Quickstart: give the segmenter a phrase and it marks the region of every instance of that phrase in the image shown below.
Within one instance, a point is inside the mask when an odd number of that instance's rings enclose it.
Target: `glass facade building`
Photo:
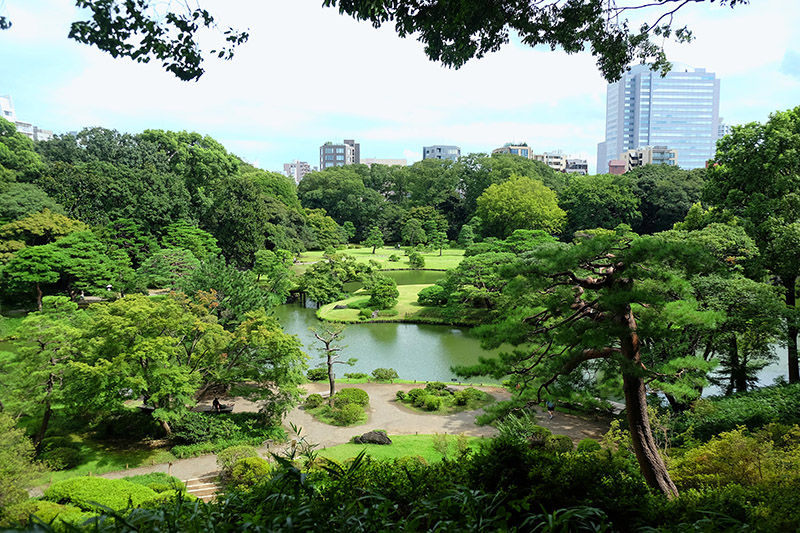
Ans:
[[[664,77],[657,71],[651,71],[648,65],[637,65],[624,75],[622,79],[609,85],[607,91],[606,124],[605,141],[598,144],[597,159],[597,173],[607,173],[609,161],[619,158],[624,151],[647,146],[664,146],[677,151],[677,165],[685,169],[705,167],[706,161],[713,157],[719,133],[719,105],[720,81],[715,75],[701,68],[694,68],[675,63],[672,70]]]

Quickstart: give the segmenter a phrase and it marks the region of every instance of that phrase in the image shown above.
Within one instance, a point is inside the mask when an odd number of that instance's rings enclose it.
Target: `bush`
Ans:
[[[404,391],[400,390],[399,389],[396,393],[396,399],[402,402],[405,398],[406,397],[406,393]]]
[[[441,396],[447,396],[451,393],[447,390],[447,385],[442,382],[430,382],[426,384],[425,390],[430,394]]]
[[[416,388],[409,391],[406,395],[406,401],[415,405],[417,404],[417,399],[428,394],[426,390],[420,388]]]
[[[361,309],[358,315],[359,319],[370,319],[372,318],[372,314],[373,312],[371,308],[367,307],[362,309]]]
[[[308,380],[313,381],[323,381],[328,379],[328,372],[326,368],[312,368],[307,371],[307,376]]]
[[[398,262],[400,261],[400,257],[399,256],[395,254],[391,254],[388,259],[388,261],[393,262]]]
[[[95,427],[96,435],[99,439],[115,439],[142,440],[160,438],[163,436],[163,431],[158,422],[150,413],[146,413],[136,408],[137,409],[123,411],[112,415],[105,416],[99,421]]]
[[[40,454],[39,459],[47,465],[50,469],[58,471],[61,470],[68,470],[74,468],[80,464],[82,458],[80,452],[74,448],[62,447],[60,448],[53,448],[45,451]]]
[[[365,373],[357,372],[353,373],[345,373],[344,376],[347,379],[354,379],[358,380],[363,379],[367,379],[368,377],[369,376]]]
[[[577,446],[577,452],[586,454],[587,453],[591,453],[596,451],[602,449],[600,443],[593,439],[589,438],[585,438],[580,441]]]
[[[392,381],[399,378],[398,374],[396,370],[391,368],[377,368],[372,371],[373,378],[377,381]]]
[[[425,260],[423,256],[417,251],[412,251],[408,254],[409,260],[409,264],[412,268],[417,269],[424,268],[425,264]]]
[[[363,407],[366,407],[369,403],[369,397],[367,392],[362,389],[356,388],[344,388],[335,393],[334,399],[334,405],[337,407],[342,407],[346,405],[353,404]]]
[[[142,503],[141,508],[156,510],[168,505],[172,506],[179,500],[187,502],[198,501],[197,497],[191,494],[181,491],[172,489],[158,493],[154,498],[153,498]]]
[[[447,302],[447,294],[445,288],[440,285],[432,285],[419,291],[418,296],[418,304],[425,306],[444,306]]]
[[[572,439],[566,435],[553,435],[547,439],[545,444],[546,448],[557,453],[564,453],[574,450],[574,445]]]
[[[356,404],[351,403],[343,406],[341,409],[334,409],[331,413],[331,415],[337,425],[345,426],[354,424],[360,421],[364,415],[364,411],[363,408]]]
[[[266,460],[259,457],[246,457],[237,461],[233,468],[231,476],[231,483],[239,490],[250,488],[260,480],[268,476],[271,471],[271,464]]]
[[[43,451],[45,451],[57,448],[72,448],[78,450],[80,447],[80,445],[68,437],[62,436],[54,436],[52,437],[48,437],[42,440],[41,449]]]
[[[216,414],[208,414],[196,412],[189,412],[173,425],[173,436],[180,444],[193,444],[203,442],[212,441],[223,438],[229,438],[236,434],[238,429],[235,423],[227,417],[223,417]]]
[[[120,479],[109,479],[97,477],[77,477],[54,483],[44,491],[44,499],[58,503],[72,504],[86,511],[103,511],[103,506],[119,511],[127,508],[131,505],[138,508],[142,503],[155,497],[157,493],[150,488]]]
[[[398,316],[400,312],[396,309],[383,309],[378,311],[378,316],[381,317],[385,317]]]
[[[425,402],[424,406],[425,410],[430,411],[436,411],[440,409],[442,402],[442,398],[438,396],[433,395],[429,395],[425,397]]]
[[[307,409],[313,409],[318,407],[324,403],[323,397],[319,394],[310,394],[306,399],[303,406]]]
[[[460,406],[466,406],[473,402],[485,400],[486,393],[472,387],[467,388],[456,392],[453,395],[455,405]]]
[[[185,486],[180,479],[162,472],[152,472],[152,473],[126,477],[122,478],[126,481],[137,484],[149,487],[156,492],[163,492],[166,490],[185,490]]]
[[[223,476],[228,477],[230,476],[237,461],[247,457],[259,457],[255,447],[246,445],[239,445],[230,447],[223,450],[217,455],[217,463],[222,470]]]
[[[0,523],[0,527],[10,527],[15,524],[27,525],[31,515],[34,515],[44,522],[49,523],[53,522],[54,530],[58,531],[60,523],[78,524],[95,515],[92,513],[86,513],[76,506],[60,504],[45,500],[28,500],[28,501],[13,505],[3,510],[3,519]]]

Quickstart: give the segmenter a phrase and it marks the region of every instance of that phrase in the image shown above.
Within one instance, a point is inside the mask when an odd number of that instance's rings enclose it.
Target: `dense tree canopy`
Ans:
[[[477,200],[477,214],[483,221],[489,235],[504,238],[518,229],[541,230],[555,234],[560,233],[564,227],[566,213],[558,206],[555,193],[538,180],[512,174],[509,180],[499,185],[491,184]]]

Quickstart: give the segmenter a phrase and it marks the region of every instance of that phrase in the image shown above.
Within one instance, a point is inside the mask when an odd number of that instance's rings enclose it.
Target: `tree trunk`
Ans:
[[[41,453],[41,446],[47,430],[52,412],[50,401],[46,399],[45,404],[45,409],[41,425],[33,441],[34,446],[37,454]]]
[[[647,412],[646,391],[643,378],[639,375],[638,371],[641,366],[640,346],[635,319],[629,308],[624,319],[628,327],[628,333],[621,338],[621,348],[624,356],[633,367],[623,369],[623,386],[626,403],[626,414],[630,429],[635,454],[643,475],[650,486],[662,492],[670,499],[677,497],[679,492],[670,477],[665,464],[657,448],[651,429]]]
[[[170,436],[172,432],[171,433],[171,428],[169,424],[166,420],[159,420],[159,423],[165,432],[167,436]]]
[[[789,383],[796,383],[800,382],[800,368],[798,364],[798,328],[794,323],[790,321],[787,331],[788,371]],[[793,312],[796,305],[796,294],[795,289],[796,281],[796,277],[792,277],[784,281],[784,286],[786,290],[786,306]]]
[[[732,337],[730,349],[730,369],[731,373],[729,391],[734,393],[747,391],[747,374],[746,363],[740,359],[738,351],[738,342],[735,333]]]
[[[329,405],[332,409],[334,406],[335,382],[335,378],[333,370],[333,364],[329,358],[328,365],[329,391]]]
[[[376,246],[378,245],[374,245],[372,250],[372,254],[375,254],[376,250]]]
[[[42,311],[42,297],[43,299],[41,287],[39,282],[36,282],[37,300],[38,311]]]

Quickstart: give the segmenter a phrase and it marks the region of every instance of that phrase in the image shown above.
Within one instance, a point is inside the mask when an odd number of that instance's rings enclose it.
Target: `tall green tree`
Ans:
[[[362,244],[366,246],[372,246],[372,253],[375,254],[376,248],[379,247],[383,247],[384,245],[383,233],[379,227],[375,225],[370,228],[369,232],[366,237]]]
[[[631,177],[606,174],[595,176],[574,176],[559,198],[559,205],[567,212],[567,222],[565,234],[570,236],[580,230],[599,228],[612,229],[621,224],[636,226],[640,223],[642,216],[639,210],[640,200],[634,193]]]
[[[426,238],[426,233],[420,220],[416,218],[409,218],[403,226],[402,232],[403,240],[409,245],[414,246],[419,243],[424,243]]]
[[[800,327],[797,310],[797,282],[800,275],[800,262],[796,259],[800,249],[800,106],[786,111],[772,114],[766,123],[752,123],[735,127],[731,133],[719,141],[715,159],[708,171],[708,182],[704,193],[706,201],[730,211],[741,218],[747,230],[760,248],[763,266],[778,279],[784,289],[787,314],[788,377],[791,383],[800,382],[800,367],[798,363],[798,334]]]
[[[0,493],[0,509],[4,509],[13,504],[22,502],[30,498],[26,489],[33,485],[46,470],[44,466],[34,460],[34,447],[31,441],[22,430],[17,427],[14,418],[6,412],[0,412],[0,477],[3,489]]]
[[[555,193],[540,181],[525,177],[515,175],[503,183],[490,185],[477,200],[477,214],[484,222],[490,236],[505,238],[518,229],[542,230],[556,235],[563,230],[567,215],[558,205]]]

